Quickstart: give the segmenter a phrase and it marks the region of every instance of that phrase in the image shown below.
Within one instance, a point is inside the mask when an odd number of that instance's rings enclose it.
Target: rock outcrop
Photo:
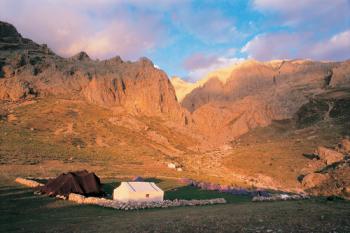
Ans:
[[[163,71],[156,68],[148,58],[142,58],[135,62],[123,61],[119,56],[101,61],[91,59],[84,51],[70,58],[64,58],[55,54],[45,45],[39,45],[29,39],[23,38],[12,25],[0,21],[0,100],[14,101],[39,97],[54,96],[58,98],[77,99],[108,108],[122,108],[131,116],[148,116],[166,118],[168,123],[184,132],[188,137],[198,137],[201,145],[193,145],[193,148],[201,147],[214,148],[227,144],[254,128],[269,126],[274,120],[295,119],[298,127],[306,127],[328,118],[342,118],[345,123],[350,117],[350,61],[342,62],[316,62],[304,60],[261,62],[250,60],[211,73],[196,83],[186,83],[175,77],[171,82]],[[178,99],[176,95],[174,85],[177,89]],[[182,100],[180,105],[177,99]]]
[[[204,82],[199,80],[194,89],[184,97],[181,103],[183,107],[192,113],[195,128],[215,144],[222,144],[235,139],[256,127],[265,127],[275,120],[296,119],[299,127],[307,127],[328,117],[334,118],[347,115],[346,108],[350,102],[348,87],[350,86],[349,71],[349,62],[316,62],[305,60],[292,60],[288,61],[276,61],[268,62],[248,61],[240,63],[230,68],[230,73],[226,68],[225,72],[213,72],[211,77],[206,77]]]
[[[314,187],[322,185],[322,183],[326,182],[329,178],[330,177],[326,174],[316,173],[310,173],[303,178],[302,183],[303,187],[307,189],[314,188]]]
[[[350,139],[346,138],[347,139],[343,139],[340,144],[340,149],[347,153],[350,153]]]
[[[0,100],[9,100],[14,101],[27,98],[51,95],[74,99],[79,98],[84,99],[92,103],[107,107],[121,106],[130,113],[151,116],[165,116],[184,125],[186,112],[179,105],[176,98],[175,91],[165,72],[154,67],[153,63],[145,57],[135,62],[125,62],[118,57],[102,61],[93,60],[83,51],[70,58],[63,58],[55,54],[45,45],[39,45],[28,39],[22,37],[13,26],[0,21]]]
[[[185,97],[185,96],[198,86],[198,84],[197,83],[193,83],[185,81],[178,77],[172,77],[171,82],[174,87],[176,91],[176,95],[179,102],[181,102]]]
[[[330,165],[334,163],[339,162],[344,159],[344,155],[341,153],[337,151],[321,146],[316,150],[316,153],[319,157],[322,160],[328,165]]]
[[[333,149],[321,146],[317,148],[315,153],[316,157],[311,160],[307,168],[302,170],[302,174],[299,178],[299,180],[306,191],[312,194],[316,195],[333,196],[331,195],[341,196],[350,199],[350,162],[349,157],[346,151],[341,147],[336,147]],[[341,141],[340,145],[344,143],[347,139]]]

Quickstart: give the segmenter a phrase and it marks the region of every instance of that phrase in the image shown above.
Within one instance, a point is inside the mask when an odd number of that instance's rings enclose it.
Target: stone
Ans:
[[[344,159],[344,155],[341,153],[332,149],[327,148],[322,146],[321,146],[317,148],[316,153],[319,156],[321,160],[325,161],[327,165],[334,164],[332,163],[338,162]]]
[[[329,179],[329,175],[327,174],[316,173],[312,173],[305,176],[302,181],[302,184],[305,189],[313,188],[319,186],[323,183],[327,181]]]
[[[325,161],[321,160],[311,160],[307,162],[305,167],[302,169],[301,170],[301,175],[307,175],[307,174],[315,172],[320,170],[326,166],[326,165]]]
[[[172,201],[170,200],[165,200],[161,202],[126,202],[126,203],[108,199],[91,197],[86,198],[83,196],[75,194],[70,194],[69,200],[81,204],[90,204],[102,206],[104,207],[117,209],[122,210],[136,210],[140,209],[161,208],[165,208],[183,206],[200,206],[204,205],[225,204],[226,202],[225,198],[220,198],[204,200],[178,200],[176,199]]]
[[[71,193],[70,193],[68,197],[68,200],[74,202],[75,202],[79,204],[83,204],[85,199],[85,196],[79,194]]]
[[[293,200],[297,200],[308,199],[309,197],[308,195],[302,194],[296,194],[292,195],[288,194],[283,194],[284,193],[280,194],[273,194],[269,196],[254,196],[252,200],[254,202],[272,201],[280,201]]]
[[[19,177],[15,179],[15,182],[21,184],[32,188],[36,188],[44,185],[36,181],[32,180]]]
[[[345,152],[350,153],[350,139],[343,139],[340,144],[341,146],[341,150],[342,148]]]
[[[177,165],[177,164],[171,162],[167,164],[167,167],[171,169],[176,169]]]
[[[2,67],[2,69],[3,77],[8,78],[13,77],[15,73],[15,71],[13,67],[9,65],[6,65]]]
[[[188,185],[193,185],[193,180],[188,178],[180,178],[178,181],[183,184]]]

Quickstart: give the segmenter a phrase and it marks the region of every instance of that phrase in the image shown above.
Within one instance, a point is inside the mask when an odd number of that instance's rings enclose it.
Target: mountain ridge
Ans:
[[[185,113],[178,105],[174,90],[165,73],[154,67],[153,62],[146,58],[141,58],[135,62],[124,62],[119,56],[101,61],[93,60],[83,51],[70,58],[63,58],[55,54],[44,45],[39,45],[28,39],[23,38],[12,25],[5,23],[0,23],[1,33],[8,35],[0,38],[0,66],[1,70],[0,87],[0,99],[16,101],[23,98],[52,95],[58,95],[75,98],[83,98],[92,103],[107,107],[116,106],[122,106],[132,113],[140,113],[148,115],[166,115],[174,120],[184,118]]]
[[[0,122],[1,132],[0,157],[3,164],[0,168],[7,170],[5,166],[11,163],[56,160],[70,161],[77,157],[82,160],[112,164],[123,172],[130,171],[125,167],[132,167],[133,172],[143,172],[149,175],[169,174],[247,187],[257,187],[299,192],[303,190],[302,184],[295,178],[303,174],[308,161],[302,153],[310,153],[319,146],[332,146],[350,133],[350,61],[340,62],[315,62],[307,60],[277,61],[264,62],[250,61],[225,70],[205,80],[201,84],[187,91],[185,83],[178,79],[169,80],[166,73],[156,68],[148,58],[142,58],[135,62],[123,61],[119,56],[103,61],[93,60],[84,51],[68,58],[59,57],[45,45],[39,45],[28,39],[23,38],[10,24],[0,23]],[[175,92],[174,80],[182,84],[188,93],[180,103]],[[182,173],[171,171],[165,165],[171,161],[182,165]],[[94,168],[104,170],[104,166]]]
[[[204,78],[201,84],[194,88],[185,96],[181,102],[182,106],[192,113],[193,120],[196,122],[195,127],[205,135],[209,137],[215,136],[210,140],[219,144],[225,143],[235,139],[252,129],[258,127],[265,127],[271,124],[272,121],[279,120],[292,119],[296,113],[302,106],[310,101],[315,97],[324,93],[341,88],[348,88],[350,84],[350,62],[318,62],[307,60],[284,60],[280,61],[263,62],[249,61],[231,67],[230,75],[225,77],[225,83],[215,75]]]

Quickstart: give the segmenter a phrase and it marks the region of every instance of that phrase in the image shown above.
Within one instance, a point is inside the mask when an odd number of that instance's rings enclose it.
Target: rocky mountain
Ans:
[[[177,102],[174,89],[164,72],[154,67],[153,63],[148,58],[142,58],[136,62],[125,62],[119,57],[101,61],[91,59],[86,53],[82,52],[70,58],[63,58],[55,54],[45,45],[39,45],[32,41],[21,36],[13,26],[7,23],[0,22],[0,100],[9,100],[14,101],[33,97],[56,96],[73,99],[82,99],[95,104],[106,107],[112,107],[121,106],[130,113],[152,116],[166,116],[184,124],[185,114]]]
[[[350,199],[350,155],[349,157],[350,149],[350,139],[344,139],[335,146],[336,147],[330,148],[320,146],[311,154],[303,154],[311,160],[306,163],[307,166],[301,170],[301,174],[298,178],[301,182],[304,188],[315,195],[334,196],[343,196]]]
[[[298,113],[303,105],[314,102],[317,97],[323,94],[339,88],[348,88],[350,84],[349,72],[350,68],[350,61],[344,62],[316,62],[305,60],[301,60],[261,62],[250,60],[222,69],[212,72],[196,83],[188,83],[178,78],[173,78],[171,82],[163,71],[156,68],[148,58],[142,58],[136,62],[125,62],[119,57],[101,61],[91,59],[86,53],[81,52],[70,58],[64,58],[57,55],[45,45],[39,45],[29,39],[23,38],[11,24],[0,22],[0,64],[1,68],[0,89],[0,100],[9,100],[13,101],[38,97],[53,96],[71,99],[81,99],[97,105],[109,108],[120,107],[130,114],[164,117],[181,127],[189,134],[204,137],[205,142],[200,142],[198,146],[211,148],[226,144],[253,129],[270,125],[272,121],[288,119],[295,117],[303,118]],[[173,85],[175,86],[182,108],[178,102]]]
[[[228,68],[214,72],[209,76],[195,84],[197,87],[192,89],[182,100],[181,105],[192,113],[195,129],[207,136],[210,141],[217,144],[224,144],[246,133],[253,128],[268,126],[275,120],[281,120],[294,118],[296,113],[298,119],[303,118],[300,114],[304,105],[308,106],[316,101],[319,97],[328,93],[338,91],[339,96],[335,97],[340,101],[344,99],[348,100],[347,92],[350,86],[350,61],[342,62],[317,62],[305,60],[286,60],[266,62],[261,62],[249,60]],[[331,112],[334,98],[332,96],[332,103],[328,101],[329,107],[326,103],[326,110]],[[340,94],[340,89],[346,92]]]
[[[175,76],[171,78],[171,82],[174,87],[176,91],[176,95],[179,102],[181,102],[187,94],[188,94],[194,89],[199,86],[197,83],[194,83],[188,82],[180,78],[180,77]]]
[[[40,45],[29,39],[23,38],[11,24],[0,22],[0,169],[7,169],[7,165],[15,163],[44,163],[48,160],[74,163],[79,157],[79,162],[88,160],[95,169],[105,170],[104,166],[96,165],[96,161],[113,166],[117,172],[144,172],[149,176],[160,175],[180,176],[248,187],[259,187],[298,192],[310,188],[304,184],[313,179],[315,170],[304,172],[308,160],[302,153],[309,153],[319,146],[330,146],[350,134],[350,61],[338,62],[320,62],[305,60],[284,60],[265,62],[249,60],[212,72],[196,83],[189,83],[175,77],[170,81],[164,71],[156,68],[148,58],[142,58],[135,62],[124,61],[119,57],[101,61],[92,59],[83,51],[69,58],[58,56],[45,45]],[[328,183],[343,180],[343,165],[348,166],[348,157],[344,154],[339,170],[326,172],[332,179],[323,179]],[[165,165],[170,162],[181,165],[181,174]],[[301,175],[306,177],[303,182],[296,179]]]

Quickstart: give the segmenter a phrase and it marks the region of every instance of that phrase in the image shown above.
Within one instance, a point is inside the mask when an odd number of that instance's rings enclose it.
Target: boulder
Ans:
[[[6,120],[8,115],[8,112],[6,110],[2,109],[0,109],[0,120]]]
[[[316,152],[319,156],[321,160],[325,161],[327,165],[334,164],[332,163],[338,162],[344,159],[344,155],[341,153],[332,149],[327,148],[322,146],[319,146]]]
[[[68,196],[68,200],[74,202],[75,202],[79,204],[83,204],[85,200],[85,196],[79,194],[71,193]]]
[[[302,183],[303,187],[307,189],[319,186],[320,185],[329,179],[329,178],[328,174],[314,173],[312,173],[307,175],[303,178]]]
[[[188,178],[180,178],[179,181],[180,183],[188,185],[193,185],[193,180],[192,180]]]
[[[94,205],[107,206],[114,202],[113,201],[108,199],[103,198],[91,197],[86,197],[84,200],[83,204],[92,204]]]
[[[344,139],[342,140],[340,146],[341,144],[341,149],[348,153],[350,153],[350,139]]]
[[[42,186],[44,185],[36,181],[23,178],[19,177],[15,179],[15,182],[32,188],[37,188]]]
[[[6,65],[2,67],[2,69],[3,77],[8,78],[12,77],[13,75],[14,77],[15,71],[12,66],[8,65]]]
[[[320,170],[326,166],[325,161],[321,160],[312,160],[307,162],[305,167],[301,169],[301,175],[307,175],[307,174],[315,172]]]
[[[343,193],[344,192],[346,196],[350,197],[350,186],[346,187],[344,187],[343,189]]]

